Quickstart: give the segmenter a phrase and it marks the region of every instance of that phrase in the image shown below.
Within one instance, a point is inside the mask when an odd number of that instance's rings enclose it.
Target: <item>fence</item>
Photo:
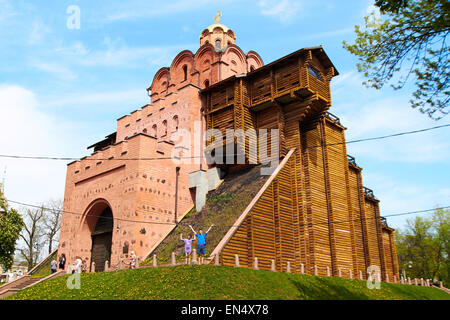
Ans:
[[[428,279],[419,278],[412,279],[403,277],[397,278],[397,276],[393,274],[392,280],[387,273],[383,282],[409,285],[424,286],[429,287],[433,286],[432,282]],[[152,263],[151,265],[139,266],[140,258],[136,257],[136,263],[134,268],[151,268],[173,266],[186,263],[177,263],[175,251],[171,255],[170,263],[158,263],[156,254],[153,255]],[[129,263],[125,263],[125,259],[120,259],[118,263],[112,268],[107,260],[105,263],[105,272],[109,272],[128,268],[131,268]],[[352,269],[348,269],[348,279],[355,279],[364,281],[363,272],[361,271],[355,276]],[[367,280],[371,281],[374,280],[381,282],[381,272],[372,273],[374,272],[368,272]],[[216,266],[221,266],[218,253],[212,258],[205,259],[206,264],[212,264]],[[192,256],[190,262],[194,265],[199,264],[196,249],[193,249]],[[311,274],[317,276],[319,275],[319,266],[313,265]],[[235,258],[234,267],[241,267],[239,255],[235,253]],[[259,270],[258,259],[259,258],[255,257],[252,265],[254,270]],[[276,262],[273,258],[271,261],[271,272],[277,272],[276,267]],[[300,264],[300,274],[308,274],[304,264]],[[286,273],[291,273],[291,262],[286,262]],[[326,276],[331,278],[331,269],[327,265],[326,270]],[[343,278],[343,273],[344,269],[338,269],[338,277]],[[448,290],[443,285],[442,281],[440,281],[439,286],[440,289]],[[95,264],[93,261],[91,268],[91,270],[95,270]]]

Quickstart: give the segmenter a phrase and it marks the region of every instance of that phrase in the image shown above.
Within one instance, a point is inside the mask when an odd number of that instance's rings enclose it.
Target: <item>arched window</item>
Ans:
[[[157,126],[155,123],[152,127],[152,135],[155,137],[157,137]]]
[[[210,85],[209,80],[206,80],[204,83],[204,87],[206,88],[210,87],[208,86]]]
[[[167,120],[165,120],[162,122],[163,126],[163,135],[161,136],[166,136],[167,134]]]
[[[143,133],[147,134],[147,129],[145,127],[143,130]]]
[[[178,130],[179,124],[179,119],[177,115],[176,114],[173,118],[173,125],[175,130]]]
[[[254,66],[250,66],[250,72],[252,72],[256,69],[255,68]]]
[[[217,39],[215,43],[216,48],[221,48],[221,40]]]
[[[184,65],[183,68],[184,77],[184,81],[188,80],[187,79],[187,75],[188,71],[187,65]]]

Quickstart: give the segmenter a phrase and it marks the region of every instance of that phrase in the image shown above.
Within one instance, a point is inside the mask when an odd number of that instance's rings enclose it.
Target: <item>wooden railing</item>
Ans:
[[[366,187],[364,187],[364,195],[366,196],[374,199],[377,200],[377,199],[374,194],[373,190]]]
[[[340,125],[341,125],[340,119],[336,116],[332,114],[329,112],[325,112],[325,117],[334,122]]]
[[[355,158],[349,155],[347,155],[347,157],[349,164],[356,166],[357,166]]]

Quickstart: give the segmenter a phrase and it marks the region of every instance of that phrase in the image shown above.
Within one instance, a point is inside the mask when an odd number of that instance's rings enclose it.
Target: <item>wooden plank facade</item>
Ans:
[[[284,158],[290,150],[295,150],[239,226],[223,247],[217,248],[223,265],[234,265],[235,255],[239,256],[241,266],[253,267],[254,257],[258,258],[260,269],[270,270],[272,258],[278,271],[285,271],[289,261],[293,272],[299,272],[303,264],[306,273],[313,274],[316,266],[320,275],[326,275],[328,267],[332,275],[359,277],[360,272],[365,280],[367,267],[374,265],[380,267],[382,278],[398,276],[398,266],[395,248],[393,230],[382,223],[379,212],[379,202],[374,196],[372,190],[363,187],[361,171],[353,158],[347,155],[344,129],[337,118],[327,112],[331,105],[330,82],[337,72],[321,47],[300,50],[290,55],[242,76],[231,77],[202,91],[207,129],[219,129],[225,138],[227,129],[241,130],[279,129],[279,142],[278,146],[280,158]],[[269,148],[270,139],[266,143],[256,146],[264,149]],[[248,156],[249,144],[248,140],[244,147]],[[262,160],[247,158],[248,163]]]

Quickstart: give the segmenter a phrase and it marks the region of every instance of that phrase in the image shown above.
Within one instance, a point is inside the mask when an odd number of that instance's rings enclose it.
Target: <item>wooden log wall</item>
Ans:
[[[326,113],[331,101],[329,82],[335,73],[333,66],[324,68],[320,59],[309,50],[246,77],[237,77],[223,84],[224,88],[216,88],[207,93],[207,127],[223,130],[229,128],[246,130],[251,129],[278,129],[280,134],[279,149],[282,158],[292,149],[296,150],[221,252],[219,257],[225,265],[234,265],[234,255],[238,253],[241,266],[253,267],[253,258],[258,257],[260,269],[270,270],[271,259],[275,259],[277,271],[284,271],[289,261],[293,272],[300,272],[300,265],[304,264],[306,273],[313,274],[316,265],[320,275],[326,275],[327,266],[336,277],[339,273],[348,278],[351,270],[356,279],[361,271],[365,280],[367,276],[367,267],[374,265],[380,267],[383,280],[387,271],[390,277],[399,272],[393,234],[381,225],[378,201],[370,194],[366,194],[362,181],[361,169],[353,162],[348,161],[344,135],[345,129],[337,120]],[[268,141],[258,146],[266,154],[271,154],[267,147],[272,143],[270,133]],[[245,148],[248,156],[249,144],[248,139]]]
[[[241,266],[252,268],[254,256],[258,258],[259,265],[259,269],[270,270],[271,266],[271,260],[275,258],[276,264],[277,271],[286,271],[287,262],[291,262],[291,269],[299,272],[300,268],[299,247],[299,233],[297,232],[299,223],[298,216],[295,209],[297,200],[296,193],[291,187],[292,179],[292,175],[296,176],[295,172],[297,168],[296,163],[297,157],[293,156],[286,164],[255,205],[249,214],[223,249],[220,254],[220,260],[223,265],[230,266],[234,265],[235,254],[239,254],[239,259]]]
[[[335,245],[335,256],[334,275],[340,269],[344,277],[348,277],[350,269],[354,274],[353,264],[354,266],[353,253],[355,251],[354,234],[353,226],[351,222],[353,220],[351,211],[349,207],[348,190],[348,164],[344,133],[344,128],[335,122],[325,117],[321,121],[324,139],[323,143],[325,146],[324,151],[326,158],[326,171],[328,182],[328,197],[330,205],[330,223],[333,225],[331,229],[334,233],[332,235]]]
[[[369,265],[367,242],[368,235],[367,234],[367,223],[365,213],[365,203],[362,183],[361,172],[362,169],[355,165],[349,163],[349,196],[351,203],[350,207],[353,214],[353,224],[355,239],[355,247],[356,263],[354,267],[356,275],[362,270],[363,278],[366,279],[366,272]]]
[[[380,218],[378,212],[378,201],[370,197],[365,196],[365,210],[366,214],[367,234],[368,262],[370,267],[372,265],[380,267],[382,275],[382,279],[384,279],[384,267],[382,251],[382,246],[380,245],[382,241],[381,236],[381,231],[379,225]]]
[[[384,260],[385,272],[389,275],[391,280],[394,273],[393,270],[393,263],[392,265],[393,260],[391,254],[389,231],[384,228],[382,228],[383,249],[384,253]]]
[[[304,190],[306,201],[306,220],[308,228],[309,240],[308,254],[310,257],[310,264],[308,265],[307,272],[312,274],[314,265],[318,266],[319,275],[326,275],[326,267],[333,268],[335,260],[331,253],[334,252],[334,240],[330,231],[333,226],[330,222],[329,215],[329,208],[327,188],[324,181],[328,180],[325,169],[326,158],[325,158],[321,147],[322,143],[322,136],[321,125],[317,124],[315,128],[301,133],[302,143],[303,167],[303,172],[305,179],[305,190]]]
[[[393,277],[394,275],[399,279],[398,261],[395,247],[394,236],[394,230],[386,226],[382,226],[382,234],[384,251],[384,255],[385,271],[389,276],[390,281],[393,281]]]
[[[392,261],[393,271],[394,275],[396,275],[397,279],[400,279],[400,272],[398,262],[398,256],[396,250],[395,239],[394,234],[394,230],[392,229],[390,233],[389,240],[390,238],[390,245]]]
[[[286,265],[289,260],[293,272],[300,272],[300,264],[304,265],[307,273],[314,274],[314,266],[318,267],[319,275],[326,276],[327,266],[336,277],[340,270],[343,277],[349,277],[351,271],[356,279],[360,272],[367,278],[367,267],[371,265],[380,266],[383,280],[387,271],[391,280],[398,270],[392,232],[388,233],[380,221],[378,200],[364,193],[361,174],[361,168],[348,162],[345,143],[344,128],[337,122],[323,117],[312,127],[302,130],[300,123],[285,116],[284,127],[286,137],[285,148],[299,147],[294,153],[221,253],[224,265],[234,265],[234,254],[239,254],[241,264],[252,268],[255,256],[259,260],[261,269],[270,270],[270,260],[275,258],[277,271],[286,271]],[[259,125],[274,127],[279,126],[275,111],[267,109],[260,114],[269,113],[256,121]]]

